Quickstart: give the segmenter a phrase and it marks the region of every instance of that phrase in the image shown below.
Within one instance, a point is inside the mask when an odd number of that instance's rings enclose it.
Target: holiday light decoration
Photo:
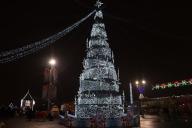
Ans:
[[[191,79],[178,81],[170,82],[168,83],[158,84],[153,87],[152,86],[152,90],[158,90],[170,88],[184,87],[187,86],[192,86],[192,77]]]
[[[82,119],[93,118],[99,115],[101,115],[105,118],[121,118],[123,115],[124,111],[124,107],[122,97],[119,92],[119,74],[117,74],[115,69],[114,62],[114,58],[112,50],[109,48],[109,44],[107,42],[107,34],[105,30],[105,25],[101,22],[103,18],[103,16],[102,11],[99,9],[100,5],[99,3],[97,11],[94,17],[95,23],[93,24],[90,36],[90,39],[87,40],[87,54],[83,62],[83,65],[84,69],[81,74],[79,80],[80,78],[80,85],[78,93],[77,98],[75,98],[75,116],[78,118]]]
[[[80,25],[80,24],[90,17],[90,16],[96,12],[96,10],[93,11],[85,17],[78,21],[72,25],[61,31],[51,36],[40,41],[35,42],[24,46],[19,48],[7,51],[1,52],[0,55],[0,63],[5,63],[13,61],[21,58],[36,52],[50,45],[64,36]]]
[[[145,88],[144,86],[140,86],[139,85],[138,90],[140,94],[144,94]]]
[[[29,89],[25,95],[21,100],[20,106],[22,110],[26,111],[27,107],[31,108],[33,111],[34,104],[35,106],[35,101],[31,95],[29,91]]]

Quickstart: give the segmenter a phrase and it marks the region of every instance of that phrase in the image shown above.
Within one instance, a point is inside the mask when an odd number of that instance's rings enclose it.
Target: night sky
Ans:
[[[160,1],[120,1],[104,0],[103,12],[104,14],[104,21],[108,35],[110,46],[114,52],[115,58],[115,65],[120,71],[121,89],[125,89],[127,95],[128,85],[129,81],[134,81],[137,79],[146,79],[148,88],[146,95],[150,97],[151,93],[150,88],[153,84],[158,83],[192,78],[191,40],[192,31],[191,9],[177,6],[172,7],[167,5],[161,6]],[[10,63],[0,65],[0,104],[12,102],[18,103],[29,88],[35,100],[41,98],[41,90],[43,82],[43,72],[48,60],[51,56],[55,56],[58,62],[57,66],[59,78],[58,77],[59,98],[59,102],[73,100],[77,92],[79,85],[79,75],[82,69],[82,61],[86,54],[85,50],[86,39],[89,35],[93,21],[93,15],[77,28],[50,46],[34,54]],[[12,49],[20,47],[31,42],[38,41],[62,30],[85,16],[93,10],[95,1],[91,0],[65,0],[61,1],[51,1],[37,2],[33,1],[1,3],[0,12],[0,51]]]

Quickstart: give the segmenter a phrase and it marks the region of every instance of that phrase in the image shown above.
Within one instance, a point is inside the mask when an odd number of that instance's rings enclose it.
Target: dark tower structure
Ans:
[[[50,64],[49,66],[45,68],[44,73],[44,82],[42,90],[42,99],[44,100],[48,100],[48,104],[49,106],[51,102],[55,102],[57,97],[57,70],[55,64],[51,64],[51,61],[54,61],[52,60],[50,60]]]

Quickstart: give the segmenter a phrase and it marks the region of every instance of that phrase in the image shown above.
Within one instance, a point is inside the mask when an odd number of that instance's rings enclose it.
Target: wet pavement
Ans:
[[[6,124],[7,124],[8,127],[6,128],[67,128],[65,127],[64,126],[59,124],[57,120],[53,121],[45,121],[33,120],[29,121],[23,118],[15,118],[13,119],[9,119]]]
[[[147,115],[149,116],[145,116],[145,118],[142,118],[141,116],[140,121],[141,125],[140,123],[141,128],[160,128],[161,122],[160,118],[157,116],[151,116]]]
[[[157,116],[146,115],[145,118],[140,117],[142,118],[140,119],[141,123],[141,128],[192,128],[192,120],[187,118],[183,118],[168,120],[164,120]]]
[[[165,121],[160,118],[161,117],[156,116],[146,115],[145,118],[142,118],[141,116],[141,128],[192,128],[192,120],[190,120],[186,118],[174,120],[169,120]],[[9,126],[6,128],[67,128],[57,122],[59,121],[58,120],[52,121],[45,121],[35,120],[29,121],[24,118],[14,118],[6,121],[7,126]]]

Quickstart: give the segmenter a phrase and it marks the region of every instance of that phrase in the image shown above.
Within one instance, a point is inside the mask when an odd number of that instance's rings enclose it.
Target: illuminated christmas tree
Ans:
[[[115,69],[114,62],[114,58],[112,50],[111,50],[107,41],[108,40],[106,32],[104,23],[102,23],[103,15],[102,10],[101,12],[100,6],[103,4],[99,1],[97,1],[96,6],[97,8],[96,13],[94,17],[94,23],[92,27],[90,38],[87,41],[87,53],[86,57],[83,62],[83,65],[84,69],[80,76],[80,87],[79,89],[77,98],[75,102],[76,107],[75,114],[77,118],[91,118],[96,116],[101,115],[106,118],[118,118],[122,116],[124,112],[124,108],[123,104],[122,97],[119,92],[119,74],[117,74]]]

